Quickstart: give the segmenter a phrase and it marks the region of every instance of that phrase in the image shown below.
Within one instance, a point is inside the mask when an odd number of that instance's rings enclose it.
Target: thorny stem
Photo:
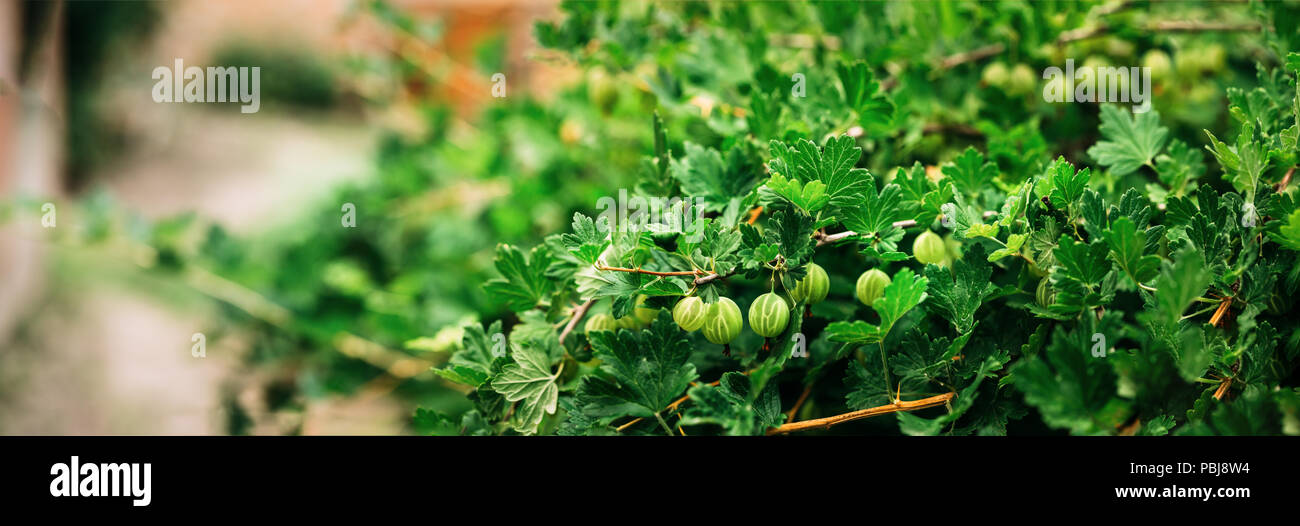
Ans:
[[[673,271],[665,272],[651,271],[638,268],[611,267],[605,266],[596,266],[597,270],[606,271],[613,271],[637,273],[658,276],[691,276],[706,275],[710,273],[699,269],[688,271]]]
[[[565,339],[573,330],[579,322],[586,314],[596,301],[595,298],[588,300],[575,309],[572,317],[559,335],[559,343],[563,343]]]
[[[891,404],[860,410],[824,418],[788,423],[769,430],[768,435],[782,434],[810,429],[819,428],[825,429],[837,424],[870,417],[902,411],[914,411],[944,405],[956,396],[955,391],[913,401],[896,401]]]
[[[1289,168],[1282,179],[1277,186],[1277,192],[1279,193],[1283,192],[1286,188],[1294,173],[1297,167],[1293,165],[1293,166]]]
[[[859,235],[856,231],[846,231],[828,235],[823,232],[819,231],[812,235],[816,242],[816,246],[821,246]],[[893,222],[892,226],[896,228],[910,228],[918,225],[916,220],[911,219]],[[998,214],[998,211],[985,211],[982,216],[987,219]],[[938,219],[942,221],[943,216],[941,214]]]

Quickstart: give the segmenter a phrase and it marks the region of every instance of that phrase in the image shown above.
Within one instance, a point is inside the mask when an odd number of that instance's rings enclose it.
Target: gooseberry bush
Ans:
[[[429,433],[445,434],[663,435],[829,433],[939,435],[1030,433],[1115,434],[1300,434],[1300,331],[1294,296],[1300,284],[1300,214],[1292,181],[1300,136],[1299,57],[1287,49],[1297,30],[1274,6],[1213,6],[1187,13],[1243,19],[1256,29],[1243,35],[1160,36],[1171,10],[1066,7],[1052,15],[1010,5],[969,4],[651,5],[575,3],[561,21],[537,26],[541,43],[585,67],[616,71],[658,102],[633,108],[650,137],[632,183],[603,193],[672,201],[671,221],[601,214],[595,205],[573,213],[571,223],[528,249],[505,243],[495,248],[498,276],[483,287],[510,315],[465,327],[462,344],[434,372],[465,389],[473,408],[460,415],[420,409],[415,418]],[[1153,110],[1137,113],[1126,103],[1044,103],[1037,72],[1068,54],[1114,60],[1133,58],[1156,74]],[[935,54],[916,31],[924,19],[968,46]],[[1198,90],[1216,74],[1242,81],[1208,104]],[[1221,55],[1234,38],[1251,42],[1253,53],[1225,67]],[[981,20],[965,34],[952,19]],[[1008,68],[1003,55],[1020,55],[1024,63]]]

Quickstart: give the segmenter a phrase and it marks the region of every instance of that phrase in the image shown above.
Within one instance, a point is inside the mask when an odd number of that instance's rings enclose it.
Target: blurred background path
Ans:
[[[59,39],[51,39],[37,73],[21,72],[20,2],[4,2],[0,9],[0,56],[0,145],[20,145],[1,153],[0,196],[57,195],[75,187],[100,188],[118,204],[152,220],[191,210],[237,233],[257,232],[286,223],[319,202],[339,182],[373,175],[377,125],[354,101],[344,100],[319,111],[289,111],[269,103],[264,71],[262,111],[246,116],[230,105],[160,104],[151,101],[149,70],[183,56],[187,65],[218,65],[219,54],[233,44],[326,53],[333,58],[377,44],[365,27],[340,30],[356,6],[350,0],[222,1],[183,0],[163,3],[146,51],[113,61],[99,92],[114,132],[128,140],[73,181],[59,181],[71,162],[61,148],[65,112],[43,111],[74,100],[61,89],[67,76]],[[208,327],[216,306],[196,294],[75,250],[55,259],[39,240],[39,224],[0,224],[0,434],[220,434],[229,432],[222,402],[223,385],[238,384],[238,336],[209,343],[206,359],[191,358],[191,335]],[[303,410],[302,432],[319,434],[402,433],[409,426],[410,408],[383,395],[316,402]],[[394,2],[418,10],[463,10],[487,21],[499,15],[493,2]],[[278,433],[287,428],[272,422],[252,427],[252,433]],[[531,23],[520,15],[518,25],[526,35]],[[67,28],[57,27],[44,34],[57,35]],[[458,28],[473,34],[474,23]]]

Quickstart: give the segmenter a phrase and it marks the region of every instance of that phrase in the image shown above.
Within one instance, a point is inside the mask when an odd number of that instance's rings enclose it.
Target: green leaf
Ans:
[[[1155,295],[1157,311],[1162,322],[1168,325],[1175,324],[1189,305],[1198,297],[1204,294],[1211,281],[1211,276],[1204,266],[1200,256],[1195,250],[1183,250],[1174,255],[1172,263],[1164,262],[1155,284],[1157,291]]]
[[[688,394],[693,404],[683,413],[680,423],[687,426],[715,425],[720,427],[727,436],[745,436],[757,434],[763,429],[756,422],[755,413],[728,396],[722,388],[708,385],[698,385],[691,388]]]
[[[1284,225],[1279,228],[1276,232],[1269,232],[1269,237],[1283,247],[1291,250],[1300,251],[1300,209],[1298,209],[1286,217]]]
[[[1098,131],[1108,140],[1100,141],[1088,149],[1087,153],[1100,164],[1108,167],[1113,174],[1121,176],[1136,172],[1142,165],[1148,165],[1162,150],[1168,138],[1168,129],[1160,126],[1158,112],[1153,110],[1134,115],[1117,105],[1105,104],[1101,106],[1101,124]]]
[[[865,62],[860,61],[853,64],[839,64],[837,70],[843,90],[845,104],[858,113],[860,123],[865,127],[873,128],[886,127],[892,122],[895,107],[888,95],[880,91],[880,84]]]
[[[1025,401],[1040,412],[1045,423],[1053,427],[1067,429],[1076,434],[1100,434],[1112,432],[1127,416],[1126,404],[1114,396],[1116,391],[1116,375],[1106,359],[1091,356],[1090,351],[1092,331],[1080,326],[1069,333],[1063,326],[1057,326],[1051,342],[1040,356],[1028,357],[1011,368],[1014,385],[1024,394]]]
[[[861,242],[869,244],[881,252],[891,252],[897,248],[897,241],[902,238],[903,232],[892,224],[904,218],[901,188],[896,184],[887,184],[877,193],[875,189],[875,177],[867,173],[868,186],[861,201],[854,207],[843,212],[843,222],[846,227],[858,233],[857,239]]]
[[[1063,157],[1059,157],[1049,172],[1049,179],[1051,186],[1049,197],[1053,206],[1063,210],[1079,200],[1083,195],[1091,176],[1090,168],[1077,171]]]
[[[759,181],[758,177],[761,172],[758,166],[750,166],[749,155],[739,147],[734,147],[728,150],[725,160],[718,150],[701,146],[687,140],[684,145],[685,157],[671,159],[670,173],[680,184],[683,192],[689,196],[703,199],[705,203],[705,210],[711,212],[721,212],[735,199],[742,197],[750,192]]]
[[[453,353],[449,360],[449,373],[461,378],[471,379],[476,378],[488,378],[491,374],[494,360],[505,357],[507,353],[505,336],[502,332],[502,324],[499,320],[492,323],[486,330],[478,324],[472,324],[464,328],[461,349]],[[483,384],[481,380],[472,385],[476,386]],[[456,371],[456,369],[466,369],[470,371]]]
[[[527,341],[514,346],[511,355],[512,363],[504,367],[499,375],[492,379],[491,387],[508,401],[519,402],[515,409],[512,419],[513,428],[522,433],[535,434],[542,419],[546,414],[555,414],[558,395],[558,387],[556,383],[559,374],[551,372],[550,357],[543,345],[538,342]]]
[[[1218,140],[1209,130],[1204,130],[1212,144],[1206,147],[1216,158],[1222,166],[1228,179],[1238,191],[1246,195],[1246,201],[1253,203],[1260,179],[1269,164],[1270,158],[1263,144],[1254,140],[1254,129],[1252,123],[1242,123],[1236,146],[1229,146]]]
[[[554,283],[545,273],[552,260],[548,249],[543,245],[536,246],[527,257],[519,250],[509,245],[503,244],[497,246],[495,265],[504,278],[490,280],[485,285],[486,290],[495,298],[506,303],[511,310],[520,312],[534,308],[553,290]]]
[[[1156,158],[1156,167],[1160,181],[1166,185],[1174,195],[1183,195],[1186,190],[1190,190],[1189,184],[1203,175],[1205,171],[1204,157],[1201,151],[1190,147],[1182,141],[1176,139],[1171,141],[1167,150]]]
[[[892,278],[892,282],[883,289],[882,296],[872,304],[872,308],[880,315],[881,321],[880,325],[882,338],[887,335],[897,321],[906,313],[924,301],[927,297],[926,291],[928,284],[928,278],[917,276],[911,269],[905,268],[898,271]]]
[[[1007,247],[999,248],[989,255],[987,261],[993,262],[1008,256],[1014,256],[1020,254],[1020,250],[1024,245],[1027,238],[1024,234],[1010,234],[1006,243]]]
[[[945,165],[942,169],[942,173],[952,181],[957,190],[968,196],[976,196],[985,189],[991,186],[994,179],[998,174],[997,166],[990,162],[986,162],[984,155],[972,147],[968,147],[963,153],[954,160],[953,164]]]
[[[805,185],[801,186],[798,180],[784,178],[780,173],[774,173],[764,186],[796,206],[807,214],[812,214],[825,207],[830,202],[830,196],[825,194],[826,185],[820,181],[810,181]]]
[[[824,195],[828,197],[831,205],[839,207],[856,202],[862,192],[875,189],[865,169],[854,167],[861,156],[861,150],[847,134],[827,139],[824,149],[820,148],[813,142],[801,139],[791,145],[778,141],[771,141],[769,147],[773,158],[769,163],[769,172],[782,175],[789,180],[797,180],[805,184],[819,180],[824,186]]]
[[[603,394],[613,399],[638,406],[651,414],[661,411],[684,392],[689,384],[698,377],[695,366],[688,361],[692,349],[685,333],[676,326],[669,311],[665,308],[647,330],[639,331],[619,330],[615,332],[601,331],[589,335],[597,359],[601,360],[601,370],[613,378],[616,389]]]
[[[1091,288],[1099,285],[1111,267],[1107,262],[1108,246],[1104,240],[1095,240],[1088,244],[1077,242],[1070,236],[1063,234],[1059,239],[1054,254],[1060,265],[1060,273],[1076,280]]]
[[[609,243],[597,223],[590,218],[580,213],[575,213],[572,222],[573,233],[561,235],[561,240],[566,249],[577,259],[583,263],[594,264]],[[603,216],[600,221],[606,232],[611,227]]]
[[[993,269],[988,263],[982,247],[975,245],[965,251],[962,258],[954,262],[951,272],[944,268],[931,264],[926,266],[925,273],[928,283],[929,309],[936,311],[950,321],[958,334],[969,332],[974,326],[974,314],[985,298],[995,287],[989,280]]]
[[[1137,283],[1144,283],[1154,277],[1158,272],[1160,261],[1159,256],[1143,254],[1147,243],[1145,231],[1139,232],[1131,219],[1127,217],[1121,216],[1114,221],[1106,234],[1106,239],[1111,249],[1110,254],[1111,259],[1131,278]]]

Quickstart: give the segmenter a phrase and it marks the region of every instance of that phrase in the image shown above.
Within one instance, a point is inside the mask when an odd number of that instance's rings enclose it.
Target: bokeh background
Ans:
[[[511,91],[544,96],[576,67],[535,59],[534,21],[557,13],[553,2],[301,0],[297,1],[33,2],[2,0],[0,9],[0,207],[0,433],[9,434],[385,434],[409,432],[412,399],[453,411],[464,400],[428,376],[426,359],[403,349],[406,341],[472,315],[480,298],[463,280],[490,271],[493,239],[470,221],[488,213],[507,240],[527,238],[534,228],[518,206],[487,209],[514,189],[493,179],[511,169],[492,144],[473,144],[476,117],[490,101],[490,75],[503,71]],[[180,59],[191,66],[261,65],[261,112],[244,115],[232,104],[157,104],[150,98],[152,68]],[[528,160],[544,163],[559,145],[552,128]],[[358,206],[358,229],[344,232],[338,219],[343,201]],[[56,203],[57,227],[45,230],[39,223],[40,204]],[[195,332],[206,335],[206,358],[190,356]],[[323,347],[332,358],[302,358]]]

